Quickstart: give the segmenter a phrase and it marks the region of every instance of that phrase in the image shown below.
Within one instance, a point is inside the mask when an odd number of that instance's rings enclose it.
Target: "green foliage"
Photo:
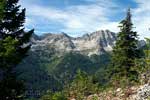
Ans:
[[[23,85],[23,81],[21,81],[17,80],[16,75],[15,77],[16,73],[15,72],[11,72],[11,68],[13,68],[9,66],[15,64],[13,63],[18,63],[18,60],[16,59],[21,59],[16,56],[16,52],[17,52],[15,47],[17,46],[18,42],[18,41],[13,39],[13,38],[9,36],[9,37],[6,38],[2,40],[0,40],[0,66],[3,73],[3,78],[1,75],[2,79],[1,81],[0,79],[0,97],[2,100],[6,99],[6,97],[10,99],[8,100],[11,100],[15,98],[15,100],[22,100],[20,99],[24,96],[22,95],[24,90]]]
[[[18,66],[17,70],[19,73],[21,69],[21,72],[23,72],[19,77],[19,78],[24,79],[28,90],[30,91],[30,90],[32,86],[33,91],[39,90],[42,91],[41,95],[46,92],[45,91],[49,90],[53,91],[53,92],[62,90],[64,86],[70,84],[74,78],[78,69],[85,72],[89,75],[94,75],[99,69],[99,71],[106,67],[108,63],[110,60],[110,56],[109,54],[97,55],[94,56],[94,55],[90,57],[82,55],[78,53],[69,53],[65,54],[60,57],[58,57],[58,56],[54,50],[49,48],[44,47],[42,48],[36,49],[34,52],[30,51],[27,58]],[[97,76],[95,80],[97,83],[97,80],[102,81],[104,81],[100,79],[102,78],[98,76],[100,74],[97,74]],[[35,95],[31,95],[31,97],[36,97]]]
[[[112,71],[111,75],[113,76],[112,79],[116,85],[121,83],[126,84],[130,84],[131,81],[136,81],[138,76],[138,72],[134,69],[137,69],[133,67],[135,67],[135,60],[140,57],[140,52],[138,48],[138,40],[137,33],[133,31],[132,32],[133,25],[131,21],[131,17],[130,8],[127,13],[127,16],[125,20],[121,21],[120,26],[120,32],[119,32],[115,47],[113,48],[112,63]],[[120,80],[120,83],[119,82]]]
[[[26,54],[30,47],[30,45],[26,45],[29,43],[31,34],[33,33],[33,30],[28,32],[24,32],[23,24],[25,20],[25,9],[24,9],[20,11],[19,8],[20,6],[17,5],[18,1],[19,0],[7,0],[6,2],[5,0],[5,5],[3,11],[4,17],[0,19],[0,32],[1,46],[5,46],[0,48],[2,49],[0,50],[1,54],[1,58],[0,61],[3,62],[4,62],[2,57],[3,55],[5,59],[6,56],[16,57],[13,59],[7,60],[7,64],[6,68],[7,70],[7,66],[12,67],[16,66],[17,64],[21,62],[21,61],[26,55]],[[16,60],[16,62],[11,63],[12,61],[10,60]],[[5,67],[5,65],[1,65],[0,67],[3,68]],[[17,44],[16,42],[17,40]]]
[[[54,94],[52,98],[52,100],[67,100],[64,95],[60,92],[58,92]]]
[[[53,92],[49,92],[45,95],[43,96],[38,100],[67,100],[67,99],[64,94],[65,93],[60,92],[52,93]]]
[[[88,76],[85,72],[81,72],[80,69],[77,73],[77,74],[74,80],[73,81],[68,87],[65,91],[67,95],[68,98],[74,98],[78,100],[84,100],[82,99],[86,96],[88,96],[92,94],[97,93],[98,87],[96,83],[93,83],[93,82],[92,78]]]
[[[98,100],[98,97],[97,96],[93,96],[92,99],[93,100]]]
[[[58,92],[52,93],[54,92],[49,91],[39,99],[42,100],[67,100],[73,98],[75,98],[77,100],[82,100],[87,96],[92,95],[90,94],[94,94],[98,92],[98,84],[93,81],[93,77],[90,76],[86,73],[80,70],[78,70],[74,80],[69,84],[69,82],[62,92]],[[93,98],[93,100],[97,100],[98,99],[95,95]]]
[[[18,81],[15,75],[16,75],[16,74],[12,72],[11,74],[10,72],[6,74],[5,72],[4,77],[0,82],[0,99],[3,100],[23,100],[24,96],[23,94],[24,94],[25,89],[23,83],[23,81],[19,80]]]
[[[24,90],[25,92],[23,81],[17,79],[18,73],[17,74],[14,70],[19,63],[21,62],[24,57],[26,57],[26,54],[30,48],[30,37],[33,32],[33,30],[29,31],[30,32],[25,32],[23,27],[25,20],[25,9],[21,10],[20,9],[20,5],[17,4],[19,0],[0,0],[0,14],[2,14],[1,18],[0,19],[0,63],[0,69],[2,76],[1,74],[0,85],[0,99],[3,100],[22,100],[23,98]]]
[[[4,16],[4,10],[5,4],[5,0],[0,0],[0,19],[4,17],[3,14]]]
[[[62,84],[66,84],[67,83],[71,81],[69,80],[72,80],[75,75],[77,70],[80,69],[83,71],[88,72],[86,73],[90,73],[88,74],[95,72],[92,70],[95,70],[93,65],[91,64],[93,64],[88,57],[80,54],[74,53],[70,53],[66,54],[59,59],[59,63],[58,61],[53,71],[52,72],[53,75],[59,79],[61,79],[60,82],[61,80]]]
[[[144,50],[145,56],[145,60],[147,61],[145,61],[148,67],[150,64],[150,39],[146,38],[145,37],[146,41],[146,49]]]
[[[48,91],[38,100],[52,100],[54,94],[50,91]]]
[[[10,67],[10,65],[15,64],[13,63],[18,63],[18,60],[16,60],[20,58],[17,58],[16,53],[16,47],[15,49],[16,45],[17,47],[18,41],[13,39],[13,38],[9,36],[10,37],[5,38],[4,40],[0,40],[0,61],[1,63],[0,64],[1,68],[4,68],[2,69]]]

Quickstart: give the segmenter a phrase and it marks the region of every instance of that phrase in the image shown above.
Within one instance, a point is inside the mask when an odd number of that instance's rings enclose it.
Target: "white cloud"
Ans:
[[[108,16],[112,15],[117,12],[113,11],[115,10],[109,10],[111,9],[109,8],[118,7],[117,5],[109,0],[98,0],[88,5],[83,5],[69,6],[62,10],[63,9],[58,9],[50,7],[44,7],[37,5],[31,4],[31,1],[33,2],[35,0],[31,0],[30,2],[21,2],[22,5],[27,8],[27,15],[28,15],[30,19],[27,19],[27,25],[30,24],[35,24],[37,18],[45,19],[47,21],[44,23],[51,23],[51,21],[56,21],[54,22],[59,23],[65,27],[59,30],[70,33],[78,33],[86,31],[86,32],[90,32],[102,29],[108,29],[116,32],[117,25],[113,25],[117,23],[115,22],[110,22]],[[32,25],[36,27],[38,26],[34,25]],[[33,21],[33,23],[31,21],[32,19]],[[89,0],[88,0],[89,2],[91,1]]]
[[[124,8],[118,7],[120,6],[116,4],[118,3],[113,1],[115,0],[83,0],[88,2],[91,4],[83,5],[85,4],[80,5],[76,5],[68,6],[63,9],[44,6],[36,5],[36,1],[39,2],[41,1],[39,0],[21,0],[20,4],[21,3],[26,9],[27,7],[27,12],[28,18],[27,16],[27,21],[26,25],[28,26],[29,25],[36,28],[35,29],[41,30],[37,28],[41,27],[52,27],[48,25],[50,24],[48,23],[54,22],[58,24],[56,25],[63,25],[63,27],[58,30],[58,32],[62,31],[68,33],[73,36],[81,35],[81,33],[88,32],[90,32],[103,29],[109,29],[110,31],[117,32],[119,31],[118,27],[118,23],[120,22],[116,21],[110,20],[111,16],[115,16],[116,14],[120,12],[124,12]],[[142,38],[148,36],[150,36],[148,29],[150,26],[150,20],[149,22],[150,14],[150,0],[134,0],[138,5],[138,7],[133,9],[132,8],[133,14],[133,18],[134,26],[136,27],[135,30],[139,33]],[[40,22],[44,22],[46,26],[39,26],[40,24]]]
[[[138,5],[138,7],[134,9],[133,10],[133,18],[134,24],[136,28],[135,30],[137,30],[137,31],[140,35],[142,39],[145,37],[150,37],[150,30],[149,32],[150,24],[150,0],[135,0],[135,1]]]
[[[107,30],[108,28],[112,30],[109,30],[115,32],[119,32],[119,30],[118,25],[119,27],[118,22],[106,22],[108,23],[104,23],[100,29],[103,30]],[[98,30],[98,29],[97,28],[97,30]]]

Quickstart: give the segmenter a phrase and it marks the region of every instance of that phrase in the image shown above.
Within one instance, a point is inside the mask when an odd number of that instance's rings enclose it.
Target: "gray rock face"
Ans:
[[[91,56],[89,55],[95,54],[99,55],[105,52],[110,51],[112,50],[112,46],[113,47],[116,40],[116,36],[115,33],[111,32],[107,30],[103,31],[104,30],[98,31],[88,34],[86,34],[81,37],[74,38],[69,36],[68,35],[64,33],[58,34],[50,34],[52,33],[46,34],[40,37],[34,36],[32,40],[33,44],[32,49],[33,50],[40,47],[41,48],[46,46],[51,48],[52,47],[56,49],[56,51],[69,52],[77,52],[88,55]]]
[[[150,94],[150,85],[148,84],[146,84],[138,90],[135,100],[149,100]]]

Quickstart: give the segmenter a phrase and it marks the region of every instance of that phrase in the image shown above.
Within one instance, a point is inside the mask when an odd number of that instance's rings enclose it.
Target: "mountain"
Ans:
[[[88,34],[86,34],[81,37],[76,37],[76,38],[69,36],[65,33],[57,34],[48,33],[41,36],[36,36],[38,35],[33,34],[31,41],[32,41],[32,45],[31,49],[28,54],[28,55],[23,61],[16,69],[18,73],[21,73],[19,77],[17,77],[25,81],[25,84],[27,88],[27,92],[26,93],[27,97],[39,97],[48,90],[55,91],[61,90],[67,84],[71,82],[74,78],[76,74],[77,70],[81,70],[89,74],[89,75],[93,75],[98,71],[106,67],[109,61],[110,61],[110,57],[108,52],[112,50],[112,46],[113,46],[116,39],[115,33],[114,33],[107,30],[105,31],[99,31]]]
[[[111,51],[116,39],[116,34],[112,32],[108,31],[110,30],[104,30],[106,31],[100,30],[102,31],[98,31],[88,34],[86,34],[81,37],[74,38],[69,36],[68,35],[64,33],[58,34],[51,34],[51,33],[43,35],[44,36],[39,37],[34,35],[33,39],[32,40],[33,43],[32,50],[34,50],[40,47],[42,48],[45,47],[54,48],[55,50],[56,51],[61,53],[68,52],[78,52],[82,54],[90,56],[91,55],[95,54],[99,55],[105,53],[103,52]]]
[[[71,83],[75,76],[77,71],[80,70],[85,72],[89,75],[96,75],[100,76],[98,80],[104,82],[104,80],[100,77],[103,77],[102,73],[109,63],[110,61],[110,53],[115,43],[116,39],[116,34],[107,30],[106,31],[100,30],[102,31],[98,31],[88,34],[86,34],[80,37],[71,37],[64,33],[56,34],[49,33],[41,36],[38,36],[34,34],[33,35],[31,40],[32,44],[31,50],[29,51],[28,55],[18,67],[17,69],[16,69],[18,73],[21,73],[19,77],[17,77],[25,81],[25,84],[27,88],[27,92],[26,93],[27,97],[39,97],[47,91],[49,90],[53,91],[57,91],[62,90],[65,85]],[[142,40],[140,43],[139,41],[139,46],[141,46],[145,43]]]

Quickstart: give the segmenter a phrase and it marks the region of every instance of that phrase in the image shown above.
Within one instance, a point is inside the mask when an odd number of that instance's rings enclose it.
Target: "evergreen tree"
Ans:
[[[25,9],[20,9],[20,5],[17,4],[19,0],[5,0],[4,3],[5,1],[2,11],[1,9],[1,13],[3,13],[3,17],[0,20],[0,70],[2,74],[2,76],[0,80],[0,100],[22,100],[24,91],[24,86],[23,82],[17,79],[17,74],[14,70],[16,67],[22,60],[27,54],[27,52],[30,48],[30,38],[33,32],[33,30],[26,32],[24,31],[25,13]]]
[[[127,14],[126,18],[122,21],[121,22],[119,28],[120,26],[120,31],[117,37],[116,45],[115,45],[113,49],[112,62],[112,67],[113,65],[112,73],[115,81],[116,79],[121,80],[123,81],[123,79],[125,79],[124,81],[128,82],[137,78],[137,73],[135,69],[134,70],[135,63],[135,59],[139,58],[140,56],[140,54],[138,48],[138,37],[137,33],[132,30],[133,29],[133,25],[131,19],[131,15],[130,8],[127,12]]]

